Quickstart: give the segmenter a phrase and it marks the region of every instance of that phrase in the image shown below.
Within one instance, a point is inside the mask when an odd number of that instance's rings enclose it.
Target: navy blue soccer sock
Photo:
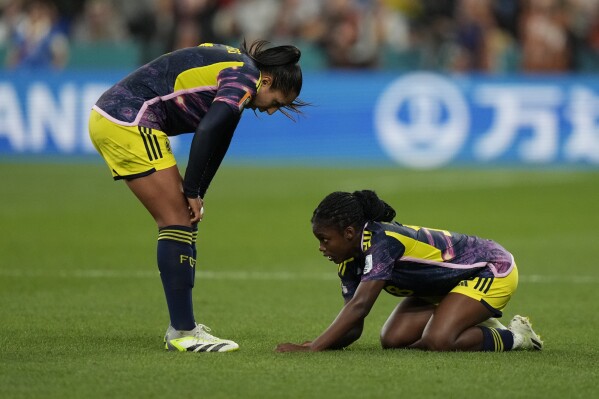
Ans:
[[[192,251],[193,259],[197,261],[197,249],[196,245],[198,233],[198,226],[199,225],[196,224],[192,225]],[[195,277],[196,267],[194,267],[193,270],[193,278],[195,282]]]
[[[193,311],[192,292],[195,274],[195,260],[192,242],[193,233],[190,227],[173,225],[164,227],[159,229],[157,252],[158,265],[165,294],[172,327],[178,330],[192,330],[195,326],[195,320]]]
[[[482,331],[483,335],[483,344],[482,351],[492,351],[499,352],[508,351],[512,349],[514,342],[514,338],[512,332],[506,329],[498,329],[490,327],[478,326]]]

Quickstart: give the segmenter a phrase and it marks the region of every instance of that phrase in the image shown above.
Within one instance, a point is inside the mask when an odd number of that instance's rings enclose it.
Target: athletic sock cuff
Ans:
[[[197,224],[192,227],[192,242],[194,245],[197,241],[198,232],[198,228]]]
[[[165,240],[174,241],[183,243],[191,245],[194,240],[193,228],[186,226],[172,225],[170,226],[166,226],[159,229],[158,241]]]
[[[508,330],[492,328],[491,327],[477,326],[482,330],[483,336],[483,345],[482,350],[487,351],[502,352],[511,350],[513,346],[513,334]]]

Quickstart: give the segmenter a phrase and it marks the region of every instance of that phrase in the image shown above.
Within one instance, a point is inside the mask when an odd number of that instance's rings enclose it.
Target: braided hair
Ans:
[[[256,64],[262,73],[266,73],[272,77],[272,83],[271,88],[274,90],[279,90],[286,96],[292,93],[299,95],[301,91],[303,81],[301,68],[298,63],[301,56],[301,52],[297,47],[290,45],[286,45],[269,47],[270,43],[265,40],[257,40],[248,45],[244,39],[240,47],[241,52],[249,56]],[[294,119],[288,111],[301,114],[300,108],[310,104],[296,98],[291,104],[281,107],[280,111],[290,119]]]
[[[314,224],[330,226],[334,227],[341,231],[350,226],[361,228],[367,221],[378,221],[389,222],[393,220],[396,215],[395,210],[389,205],[378,197],[374,191],[368,190],[350,192],[333,192],[324,198],[314,211],[311,221]]]

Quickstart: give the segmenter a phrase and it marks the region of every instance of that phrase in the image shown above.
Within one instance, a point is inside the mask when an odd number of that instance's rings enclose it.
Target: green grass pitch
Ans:
[[[155,260],[156,229],[151,218],[121,182],[113,183],[104,164],[0,163],[0,373],[0,398],[161,398],[165,397],[234,398],[453,398],[464,397],[506,398],[597,398],[599,375],[598,303],[599,267],[595,250],[599,249],[599,171],[451,170],[418,172],[389,168],[378,169],[264,168],[225,165],[216,177],[206,199],[206,215],[200,230],[198,270],[194,300],[197,320],[212,327],[215,335],[239,341],[241,350],[227,354],[182,354],[163,351],[162,340],[168,319]],[[367,319],[363,337],[348,350],[311,354],[275,354],[276,343],[312,339],[332,321],[342,304],[335,266],[320,256],[308,222],[314,207],[329,191],[371,188],[396,208],[400,222],[479,235],[499,241],[516,256],[521,278],[520,287],[504,313],[507,320],[517,313],[528,315],[547,346],[542,353],[432,353],[404,350],[384,351],[379,348],[378,332],[398,299],[383,293]]]

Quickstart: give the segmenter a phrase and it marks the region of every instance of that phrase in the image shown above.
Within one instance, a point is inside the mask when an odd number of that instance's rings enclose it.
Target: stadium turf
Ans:
[[[168,321],[155,259],[156,227],[122,182],[113,182],[103,164],[0,163],[0,227],[0,398],[147,398],[170,397],[232,398],[381,398],[385,397],[586,398],[597,396],[599,353],[597,308],[599,275],[594,249],[599,243],[599,171],[450,170],[418,172],[389,168],[379,169],[261,168],[225,165],[217,175],[205,201],[206,214],[200,228],[198,270],[195,293],[196,318],[211,327],[215,335],[236,340],[242,349],[229,354],[184,354],[164,352],[161,343]],[[371,188],[396,208],[399,222],[468,233],[497,240],[514,254],[521,274],[519,289],[505,311],[506,320],[517,314],[528,315],[547,346],[541,353],[431,353],[405,350],[383,351],[378,345],[378,332],[398,299],[382,294],[366,321],[364,336],[347,350],[312,354],[277,354],[272,351],[278,342],[311,340],[332,321],[342,304],[335,266],[319,255],[309,222],[312,210],[329,191]]]

